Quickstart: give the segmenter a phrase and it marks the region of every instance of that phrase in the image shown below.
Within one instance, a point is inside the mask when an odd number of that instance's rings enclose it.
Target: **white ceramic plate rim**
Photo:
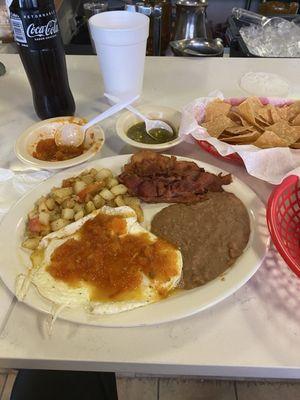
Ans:
[[[262,262],[269,245],[269,235],[266,223],[264,205],[253,191],[241,181],[233,176],[233,182],[226,189],[234,193],[243,201],[249,212],[251,223],[251,236],[247,247],[242,255],[236,262],[224,275],[198,288],[188,291],[183,291],[159,302],[133,310],[113,315],[97,316],[89,314],[83,310],[77,309],[65,309],[60,313],[60,318],[70,321],[84,324],[111,327],[126,327],[150,325],[158,324],[175,320],[192,315],[209,307],[225,299],[247,282],[256,271]],[[15,293],[15,283],[17,275],[26,271],[26,266],[30,265],[28,253],[20,248],[27,213],[32,209],[33,203],[42,195],[48,193],[53,186],[60,184],[63,179],[73,176],[83,170],[94,167],[103,167],[112,169],[114,173],[118,173],[123,165],[127,162],[131,155],[122,155],[93,161],[85,165],[67,170],[59,173],[40,184],[16,203],[3,218],[0,227],[0,274],[3,281],[12,293]],[[37,310],[48,313],[51,311],[51,303],[38,294],[36,288],[31,285],[24,302],[28,305]],[[211,173],[227,172],[197,160],[192,160]],[[150,215],[160,205],[145,204],[144,209],[146,215]],[[190,160],[189,158],[177,157],[179,159]]]
[[[52,170],[62,169],[74,166],[82,163],[87,161],[100,151],[104,144],[105,140],[105,135],[103,129],[97,124],[97,141],[102,142],[96,146],[93,144],[91,148],[79,156],[68,160],[55,162],[51,162],[39,160],[32,157],[30,153],[22,147],[26,147],[26,142],[29,134],[33,131],[41,127],[48,122],[55,122],[56,119],[63,120],[71,117],[58,117],[56,118],[52,118],[47,120],[43,120],[34,124],[25,130],[17,139],[15,143],[14,150],[16,155],[19,160],[29,165],[43,169]]]

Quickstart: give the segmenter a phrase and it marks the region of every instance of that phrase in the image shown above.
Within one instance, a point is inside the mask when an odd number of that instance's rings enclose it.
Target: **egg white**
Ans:
[[[137,222],[137,218],[135,212],[129,207],[125,206],[114,208],[104,206],[81,219],[63,228],[44,237],[40,243],[39,249],[44,250],[43,256],[34,258],[34,266],[31,272],[31,281],[42,296],[59,306],[64,305],[71,308],[83,308],[88,312],[94,314],[112,314],[126,311],[152,303],[158,299],[158,289],[164,289],[169,291],[177,286],[180,280],[182,271],[182,257],[179,250],[175,250],[177,259],[176,264],[178,273],[165,283],[158,282],[143,275],[141,286],[141,292],[143,295],[143,300],[112,301],[108,302],[91,301],[89,288],[82,283],[80,287],[72,287],[62,281],[54,279],[47,271],[47,267],[50,263],[51,257],[56,248],[69,239],[78,237],[78,231],[83,224],[88,220],[95,218],[99,213],[122,216],[126,221],[127,233],[136,234],[144,232],[148,234],[152,241],[156,241],[157,237],[145,229]]]

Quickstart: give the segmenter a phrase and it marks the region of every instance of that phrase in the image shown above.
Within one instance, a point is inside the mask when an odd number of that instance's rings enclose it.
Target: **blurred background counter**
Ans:
[[[135,0],[55,0],[62,36],[67,54],[93,54],[93,49],[91,45],[87,25],[88,18],[95,13],[110,10],[134,9],[146,13],[151,9],[159,17],[155,18],[151,16],[151,25],[147,51],[147,55],[174,55],[170,49],[169,42],[175,38],[183,39],[189,35],[188,30],[195,29],[198,33],[204,30],[208,38],[220,38],[224,45],[224,55],[235,57],[253,56],[247,49],[240,37],[239,30],[242,24],[231,17],[231,11],[233,7],[240,7],[267,15],[286,14],[287,18],[291,18],[297,14],[299,6],[298,1],[282,0],[278,1],[256,0],[147,0],[143,2]],[[6,4],[9,0],[0,0],[0,53],[16,53],[16,48],[10,33],[9,21],[7,17]],[[160,28],[160,45],[155,45],[155,35]],[[182,28],[182,18],[187,27]],[[190,27],[191,21],[195,26]]]

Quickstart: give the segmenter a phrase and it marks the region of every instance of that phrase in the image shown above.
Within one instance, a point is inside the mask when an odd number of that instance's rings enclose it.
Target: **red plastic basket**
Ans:
[[[236,153],[231,154],[226,156],[223,156],[220,154],[218,152],[213,145],[212,145],[208,142],[201,140],[197,140],[197,142],[202,149],[207,152],[220,159],[228,161],[235,164],[242,165],[244,166],[244,163],[241,157]]]
[[[277,187],[274,190],[270,196],[268,201],[267,212],[267,220],[270,233],[274,244],[278,251],[291,269],[300,278],[300,182],[297,176],[292,175],[288,177]]]

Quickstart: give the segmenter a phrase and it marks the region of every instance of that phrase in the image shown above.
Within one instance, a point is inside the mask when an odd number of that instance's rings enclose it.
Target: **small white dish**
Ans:
[[[103,130],[99,125],[95,125],[87,130],[86,137],[86,143],[89,147],[82,155],[63,161],[45,161],[37,159],[32,155],[39,140],[50,138],[54,138],[54,133],[59,124],[68,122],[77,123],[86,122],[81,118],[70,116],[68,117],[57,117],[41,121],[33,125],[27,129],[20,135],[15,144],[15,153],[19,160],[25,163],[38,168],[50,170],[61,169],[77,165],[88,160],[96,154],[102,148],[105,139]]]
[[[118,135],[123,141],[132,146],[137,148],[144,149],[150,149],[156,151],[161,151],[166,150],[175,146],[181,142],[183,138],[177,137],[171,141],[163,143],[157,144],[147,144],[135,141],[129,138],[126,133],[132,126],[142,121],[136,116],[132,113],[128,111],[122,114],[118,119],[116,123],[116,130]],[[138,110],[148,118],[153,119],[161,120],[167,122],[178,134],[181,118],[181,113],[173,108],[153,105],[138,107]]]

